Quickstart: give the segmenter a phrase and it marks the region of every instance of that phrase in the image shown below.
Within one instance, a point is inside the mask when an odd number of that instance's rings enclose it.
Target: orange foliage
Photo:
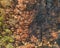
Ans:
[[[51,34],[54,39],[57,39],[58,35],[56,31],[55,33],[54,30]]]
[[[33,44],[28,44],[26,45],[17,47],[20,48],[35,48],[35,45]]]
[[[36,43],[38,40],[35,36],[32,36],[31,39],[31,41]]]
[[[28,32],[29,32],[29,26],[35,17],[35,14],[37,11],[34,10],[34,9],[29,11],[28,10],[25,10],[27,8],[27,4],[23,4],[25,1],[26,3],[30,2],[30,4],[34,4],[35,3],[35,0],[30,0],[28,1],[28,0],[17,0],[18,1],[18,4],[16,6],[14,10],[14,14],[15,16],[14,17],[18,21],[18,25],[16,25],[16,28],[17,28],[15,31],[16,33],[15,34],[19,35],[15,37],[18,40],[22,41],[22,40],[26,40],[29,37],[29,33]],[[33,39],[35,39],[36,40],[36,38],[34,36]],[[18,25],[19,25],[19,26]],[[19,39],[18,38],[19,38]]]

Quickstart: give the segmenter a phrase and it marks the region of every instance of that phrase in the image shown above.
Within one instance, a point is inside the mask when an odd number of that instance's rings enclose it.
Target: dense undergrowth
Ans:
[[[53,0],[45,0],[47,1],[43,0],[42,1],[40,0],[28,0],[30,1],[26,0],[16,0],[18,1],[14,0],[0,0],[0,48],[59,48],[60,46],[60,16],[59,7],[60,7],[58,3],[60,2],[56,0],[55,1]]]

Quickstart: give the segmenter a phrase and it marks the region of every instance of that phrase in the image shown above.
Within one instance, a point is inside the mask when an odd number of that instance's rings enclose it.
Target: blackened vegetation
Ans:
[[[41,9],[38,14],[32,23],[30,27],[33,28],[32,31],[32,33],[30,34],[32,34],[39,38],[40,39],[44,40],[43,39],[43,38],[47,38],[45,39],[50,41],[50,39],[52,39],[51,33],[53,32],[51,31],[57,32],[57,34],[59,29],[60,31],[60,17],[59,13],[58,9],[59,11],[58,5],[58,1],[56,0],[47,0],[44,2],[46,5],[44,9],[43,6],[41,6],[43,4],[40,4],[41,8],[40,6],[39,10],[40,9],[42,8],[42,12]],[[37,35],[37,33],[36,30],[39,29],[40,31]],[[40,37],[38,37],[38,35],[39,34]],[[54,42],[54,38],[52,41]],[[44,10],[46,11],[43,11]],[[44,12],[45,12],[45,13],[44,14]],[[58,20],[58,18],[59,18],[59,19]],[[35,25],[35,26],[34,27],[34,25]],[[59,35],[58,34],[58,36],[59,36]],[[57,40],[58,40],[58,39],[57,38]]]

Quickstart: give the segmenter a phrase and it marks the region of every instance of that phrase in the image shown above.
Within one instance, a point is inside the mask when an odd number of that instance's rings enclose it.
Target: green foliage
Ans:
[[[8,36],[5,36],[1,38],[0,41],[1,42],[14,42],[14,39],[12,37]]]
[[[0,21],[3,21],[4,19],[2,15],[0,18]]]
[[[14,40],[11,36],[3,36],[5,37],[0,36],[0,46],[4,46],[4,47],[8,48],[12,47],[10,48],[14,48],[12,44],[9,44],[15,41]]]
[[[3,36],[0,36],[0,40],[2,37]]]
[[[0,22],[0,26],[2,26],[2,22]]]
[[[12,34],[11,30],[7,29],[4,29],[5,33],[7,33],[11,35]]]
[[[14,48],[14,46],[10,43],[8,44],[7,44],[6,48]]]
[[[14,41],[14,37],[13,39],[12,35],[13,37],[12,32],[8,27],[10,26],[5,23],[6,22],[5,19],[6,19],[5,16],[6,15],[5,10],[4,8],[0,8],[0,48],[2,48],[3,45],[3,48],[14,48],[12,44]],[[10,3],[9,1],[11,0],[0,0],[0,5],[3,5],[1,6],[5,7],[10,5]]]

